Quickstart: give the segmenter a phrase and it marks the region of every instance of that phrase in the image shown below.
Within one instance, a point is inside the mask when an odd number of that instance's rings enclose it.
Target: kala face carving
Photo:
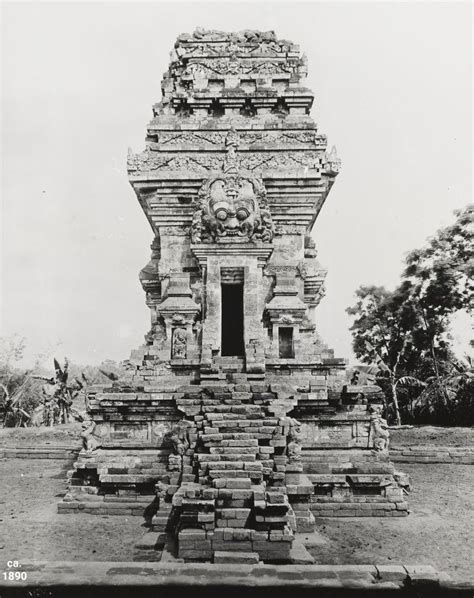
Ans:
[[[268,207],[265,188],[262,181],[257,178],[243,176],[239,170],[236,149],[238,145],[238,135],[231,129],[226,140],[228,151],[221,174],[207,179],[200,189],[197,203],[193,218],[191,234],[193,242],[218,242],[219,238],[226,238],[226,241],[234,237],[246,238],[250,240],[258,239],[264,242],[270,242],[273,237],[273,227],[271,215]]]

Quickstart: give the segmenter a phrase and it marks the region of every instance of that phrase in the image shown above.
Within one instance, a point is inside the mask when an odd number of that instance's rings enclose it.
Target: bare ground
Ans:
[[[139,517],[113,517],[84,514],[78,515],[58,515],[56,505],[66,490],[66,471],[72,466],[64,461],[44,459],[5,459],[0,461],[0,562],[12,559],[30,559],[58,561],[65,560],[80,560],[109,561],[131,560],[133,556],[133,545],[145,529],[141,527],[142,521]]]
[[[77,422],[59,425],[52,427],[46,427],[42,426],[38,427],[16,428],[4,428],[0,427],[0,446],[19,447],[25,446],[29,447],[42,446],[81,446],[80,436],[81,430],[81,424]]]

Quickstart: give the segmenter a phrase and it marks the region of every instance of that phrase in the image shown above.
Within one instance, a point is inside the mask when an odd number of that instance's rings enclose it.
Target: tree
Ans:
[[[383,287],[360,287],[356,292],[359,301],[346,311],[355,318],[352,327],[354,353],[365,363],[378,362],[381,378],[386,378],[394,405],[396,420],[400,423],[400,411],[397,391],[401,388],[426,386],[423,394],[438,392],[445,405],[453,399],[446,385],[455,366],[448,333],[450,317],[460,310],[472,311],[474,292],[473,278],[474,270],[473,248],[474,234],[474,205],[457,211],[455,223],[438,231],[422,249],[413,251],[406,257],[406,265],[400,285],[391,293]]]
[[[474,426],[474,365],[471,359],[467,356],[465,360],[454,360],[452,371],[446,375],[442,376],[441,381],[435,376],[428,378],[423,390],[413,403],[413,409],[418,419],[425,423]],[[440,399],[448,396],[448,401]]]
[[[19,369],[17,364],[23,357],[26,344],[25,339],[17,335],[7,337],[0,337],[0,406],[3,413],[3,426],[26,426],[31,417],[30,411],[35,405],[35,398],[36,392],[35,385],[30,372]]]
[[[391,293],[383,287],[370,286],[360,288],[355,292],[358,299],[356,305],[345,310],[356,319],[351,328],[353,335],[353,348],[356,356],[365,363],[376,364],[379,372],[378,381],[383,383],[383,377],[388,381],[389,392],[393,403],[396,421],[399,426],[401,422],[398,394],[398,387],[417,383],[414,378],[410,380],[406,373],[410,361],[414,361],[416,352],[411,342],[410,329],[416,316],[399,293]]]
[[[474,240],[474,205],[469,205],[463,209],[456,211],[456,220],[453,224],[438,231],[425,247],[411,252],[407,257],[401,290],[417,315],[419,323],[418,329],[414,331],[418,348],[429,351],[438,385],[446,400],[450,400],[443,390],[442,375],[440,368],[440,360],[444,359],[449,348],[448,330],[450,317],[459,310],[472,311],[474,296],[474,258],[473,254]]]

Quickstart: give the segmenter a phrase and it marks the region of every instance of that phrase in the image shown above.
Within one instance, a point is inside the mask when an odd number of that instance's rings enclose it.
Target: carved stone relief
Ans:
[[[228,58],[211,58],[198,62],[193,62],[187,65],[182,74],[190,76],[195,74],[206,75],[234,75],[247,74],[269,75],[287,73],[291,74],[294,70],[288,61],[276,62],[251,60],[247,62],[240,61],[235,55]]]
[[[127,161],[128,172],[132,175],[141,172],[154,171],[164,168],[168,170],[185,170],[189,172],[204,173],[214,170],[220,170],[222,161],[221,155],[205,154],[170,154],[148,150],[142,153],[129,155]],[[239,153],[240,163],[240,168],[251,171],[262,169],[277,169],[304,168],[319,169],[321,165],[321,159],[316,151],[310,152],[289,151],[282,154],[278,152],[262,151],[260,152],[243,152]]]
[[[206,180],[200,190],[194,211],[191,229],[192,243],[207,242],[215,242],[223,237],[227,240],[237,237],[253,240],[258,239],[264,242],[270,242],[273,237],[273,224],[266,197],[266,191],[261,179],[246,176],[240,172],[240,165],[236,152],[239,142],[239,135],[232,129],[227,135],[226,142],[228,150],[221,173]]]
[[[189,155],[164,154],[148,150],[138,154],[129,155],[127,161],[128,172],[132,175],[139,172],[154,171],[162,168],[166,168],[172,170],[184,170],[201,173],[211,170],[217,170],[220,166],[221,160],[219,156],[207,155],[203,156]]]
[[[186,359],[187,353],[187,336],[185,328],[174,328],[172,335],[172,353],[171,355],[173,359]]]

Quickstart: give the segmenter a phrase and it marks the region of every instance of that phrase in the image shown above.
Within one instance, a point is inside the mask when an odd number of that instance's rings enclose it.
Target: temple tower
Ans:
[[[318,133],[317,126],[309,114],[315,96],[305,86],[306,60],[294,43],[277,39],[273,32],[232,34],[200,31],[178,37],[169,69],[162,81],[163,100],[154,107],[154,117],[148,126],[145,152],[128,155],[129,178],[155,235],[154,251],[161,256],[143,269],[141,277],[151,314],[148,354],[168,362],[173,372],[190,372],[195,380],[218,379],[239,367],[246,374],[307,375],[333,356],[317,338],[312,314],[323,294],[325,271],[317,261],[311,231],[341,165],[334,150],[328,155],[326,137]]]
[[[343,387],[345,360],[336,358],[318,336],[313,314],[324,293],[325,271],[318,261],[311,230],[341,167],[334,148],[328,153],[327,142],[309,113],[315,97],[305,85],[308,64],[297,46],[268,32],[247,31],[232,33],[199,30],[178,37],[169,68],[162,80],[162,101],[154,106],[143,153],[128,153],[128,177],[153,232],[151,261],[139,273],[152,321],[143,346],[132,352],[129,376],[114,386],[92,388],[89,394],[91,425],[86,434],[96,436],[98,448],[82,452],[71,476],[71,490],[59,509],[139,513],[156,493],[159,503],[151,525],[163,543],[173,537],[180,559],[225,562],[292,561],[292,547],[299,532],[312,531],[317,515],[403,515],[408,511],[399,477],[388,460],[388,439],[379,408],[380,394],[367,387]]]

